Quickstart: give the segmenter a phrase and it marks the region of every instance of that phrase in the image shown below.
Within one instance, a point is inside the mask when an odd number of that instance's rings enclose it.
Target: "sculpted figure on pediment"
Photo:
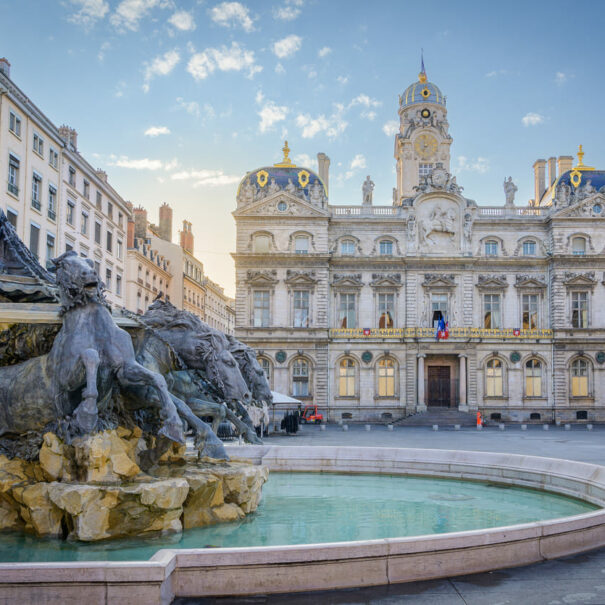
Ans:
[[[249,176],[243,183],[240,191],[239,198],[240,203],[244,204],[248,204],[253,202],[255,198],[256,192],[256,188],[251,182]]]
[[[287,185],[285,187],[285,191],[291,194],[295,195],[297,190],[291,178],[289,178],[288,181]]]
[[[554,202],[555,207],[561,207],[569,205],[571,198],[571,190],[570,186],[566,183],[560,182],[557,186],[555,191]]]
[[[444,209],[437,205],[431,212],[428,218],[421,220],[419,224],[420,239],[422,244],[435,246],[437,242],[433,236],[434,234],[439,233],[447,234],[453,242],[455,235],[456,212],[452,208]]]
[[[323,189],[322,185],[317,179],[310,188],[309,193],[309,198],[310,202],[316,205],[323,205],[324,198]]]
[[[280,191],[280,187],[279,186],[276,182],[275,178],[271,178],[271,180],[269,184],[267,194],[270,195],[276,193]]]

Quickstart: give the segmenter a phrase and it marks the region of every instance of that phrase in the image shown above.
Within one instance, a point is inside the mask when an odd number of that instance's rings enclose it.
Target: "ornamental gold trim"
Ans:
[[[570,180],[573,186],[577,188],[580,184],[582,178],[582,174],[579,170],[575,169],[570,173]]]
[[[257,173],[257,182],[262,189],[266,184],[267,184],[269,175],[267,171],[263,170],[262,170]]]
[[[429,97],[431,93],[427,86],[426,87],[422,89],[421,94],[425,99]]]
[[[309,182],[310,173],[305,170],[301,170],[298,174],[298,181],[301,187],[303,188],[307,187],[307,186]]]

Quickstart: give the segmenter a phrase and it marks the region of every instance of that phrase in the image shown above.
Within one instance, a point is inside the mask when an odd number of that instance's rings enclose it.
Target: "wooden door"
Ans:
[[[428,366],[427,393],[427,405],[435,407],[450,407],[451,403],[451,393],[450,366]]]

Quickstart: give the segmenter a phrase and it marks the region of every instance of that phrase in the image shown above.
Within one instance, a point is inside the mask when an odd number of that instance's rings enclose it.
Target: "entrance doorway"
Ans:
[[[427,406],[432,407],[450,407],[452,402],[452,382],[450,376],[450,366],[434,366],[428,365],[427,393]]]

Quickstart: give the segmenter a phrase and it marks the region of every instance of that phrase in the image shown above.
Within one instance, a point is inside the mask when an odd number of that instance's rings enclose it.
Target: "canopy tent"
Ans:
[[[291,397],[284,394],[273,391],[271,391],[273,398],[273,404],[293,404],[302,405],[302,401],[296,399]]]

